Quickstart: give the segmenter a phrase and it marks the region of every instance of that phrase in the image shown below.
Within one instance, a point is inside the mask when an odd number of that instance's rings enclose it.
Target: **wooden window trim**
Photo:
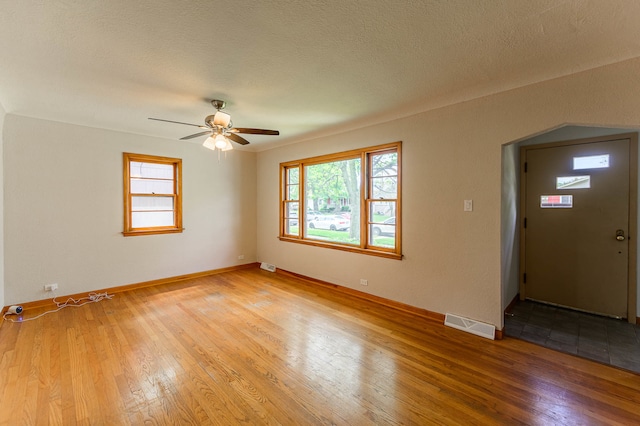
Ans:
[[[372,203],[383,201],[395,203],[396,207],[396,221],[395,225],[396,229],[395,237],[396,241],[396,247],[401,247],[401,219],[401,202],[400,204],[401,191],[400,148],[386,149],[366,152],[367,177],[366,195],[363,199],[365,206],[360,210],[365,217],[363,217],[361,223],[364,223],[368,232],[372,223],[370,219],[370,211]],[[375,199],[373,196],[373,182],[375,178],[381,178],[373,176],[373,161],[370,161],[370,158],[375,155],[380,155],[389,154],[394,152],[398,154],[398,168],[396,177],[397,185],[397,193],[395,199],[381,198]],[[378,250],[388,252],[395,253],[396,249],[377,247],[369,243],[369,234],[364,242],[367,250]]]
[[[280,163],[279,200],[280,209],[279,220],[279,240],[283,241],[328,248],[394,259],[402,259],[401,232],[401,178],[402,174],[401,167],[401,141],[387,144],[370,147]],[[367,173],[361,173],[360,184],[360,245],[350,245],[309,239],[305,238],[303,227],[307,210],[305,196],[305,166],[352,159],[361,158],[362,170]],[[370,156],[378,154],[390,153],[397,152],[397,198],[393,200],[396,204],[396,223],[395,248],[388,248],[369,245],[369,207],[371,202],[371,171]],[[287,169],[298,168],[298,231],[297,235],[286,233],[285,219],[286,205],[296,200],[288,200],[287,187],[288,189]]]
[[[177,233],[183,232],[182,221],[182,160],[178,158],[174,158],[131,153],[123,153],[123,179],[124,189],[123,193],[124,219],[124,229],[122,233],[125,236],[134,236]],[[133,194],[130,187],[131,179],[130,165],[132,161],[169,165],[173,165],[173,194]],[[137,228],[132,228],[132,219],[131,200],[133,196],[147,196],[152,197],[156,196],[169,197],[173,198],[174,204],[175,226],[164,226]]]

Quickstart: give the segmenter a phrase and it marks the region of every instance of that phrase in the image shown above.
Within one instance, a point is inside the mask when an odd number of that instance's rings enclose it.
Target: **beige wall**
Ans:
[[[59,283],[59,296],[203,271],[256,261],[256,157],[254,153],[235,150],[219,162],[217,154],[196,143],[167,140],[17,116],[8,113],[4,128],[5,228],[5,305],[48,298],[50,294],[43,291],[44,284]],[[124,151],[183,158],[183,203],[185,231],[181,234],[123,237],[122,155]],[[242,253],[244,260],[237,259]]]
[[[514,215],[505,213],[502,154],[503,145],[558,127],[564,123],[625,128],[640,128],[640,60],[633,60],[338,135],[303,142],[255,154],[236,150],[219,163],[216,154],[193,144],[9,115],[4,118],[3,142],[4,154],[4,305],[47,298],[42,285],[57,282],[62,295],[218,268],[257,260],[275,263],[278,267],[440,313],[451,312],[502,327],[502,309],[511,292],[502,282],[513,276],[505,234]],[[404,260],[398,261],[278,241],[278,166],[279,162],[399,140],[403,141],[403,179]],[[122,151],[179,157],[184,161],[185,230],[184,234],[122,238]],[[463,213],[463,199],[474,199],[474,212]],[[368,279],[368,287],[358,285],[361,278]]]
[[[6,113],[1,103],[0,105],[0,310],[5,304],[5,295],[4,272],[4,244],[2,244],[4,236],[3,215],[4,217],[4,186],[3,179],[4,181],[3,155],[3,132]]]
[[[633,60],[467,102],[366,128],[261,152],[258,156],[258,259],[288,270],[440,313],[450,312],[493,324],[501,328],[503,303],[508,297],[503,291],[502,279],[507,262],[501,240],[502,224],[502,145],[569,123],[613,127],[638,127],[640,123],[640,60]],[[403,140],[403,261],[397,261],[278,241],[278,166],[279,162],[394,141]],[[474,212],[463,212],[463,199],[474,199]],[[359,278],[368,278],[368,287],[359,286]]]

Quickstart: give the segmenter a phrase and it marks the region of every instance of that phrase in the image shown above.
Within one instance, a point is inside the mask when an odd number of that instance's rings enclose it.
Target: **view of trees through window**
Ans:
[[[305,197],[307,210],[306,221],[307,225],[306,236],[312,239],[324,239],[351,244],[359,244],[360,236],[360,188],[361,158],[310,165],[305,167]]]
[[[395,247],[398,188],[398,153],[394,151],[381,153],[370,154],[370,165],[371,169],[369,183],[368,212],[369,244],[374,246],[389,247]]]
[[[396,145],[378,150],[364,150],[343,155],[328,156],[326,160],[321,157],[306,161],[283,164],[283,208],[281,237],[293,236],[299,239],[348,245],[364,249],[400,251],[397,243],[399,183],[399,149]],[[305,210],[304,214],[299,213],[303,205]]]

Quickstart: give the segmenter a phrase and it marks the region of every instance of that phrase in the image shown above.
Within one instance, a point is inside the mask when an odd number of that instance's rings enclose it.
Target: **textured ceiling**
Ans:
[[[379,122],[640,56],[640,1],[448,0],[371,0],[367,1],[251,0],[137,0],[0,0],[0,102],[8,113],[174,139],[199,131],[190,127],[146,120],[151,117],[201,124],[205,116],[214,111],[207,99],[224,99],[235,126],[280,129],[281,136],[247,136],[254,150]]]

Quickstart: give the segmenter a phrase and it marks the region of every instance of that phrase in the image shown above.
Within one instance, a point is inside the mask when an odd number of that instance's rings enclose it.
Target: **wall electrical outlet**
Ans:
[[[244,255],[242,254],[238,256],[238,260],[243,260],[244,259]]]
[[[44,285],[44,290],[47,291],[54,291],[58,289],[58,284],[56,283],[52,283],[54,284],[50,284]]]
[[[368,280],[366,279],[360,279],[360,284],[364,286],[367,286],[368,284]]]

